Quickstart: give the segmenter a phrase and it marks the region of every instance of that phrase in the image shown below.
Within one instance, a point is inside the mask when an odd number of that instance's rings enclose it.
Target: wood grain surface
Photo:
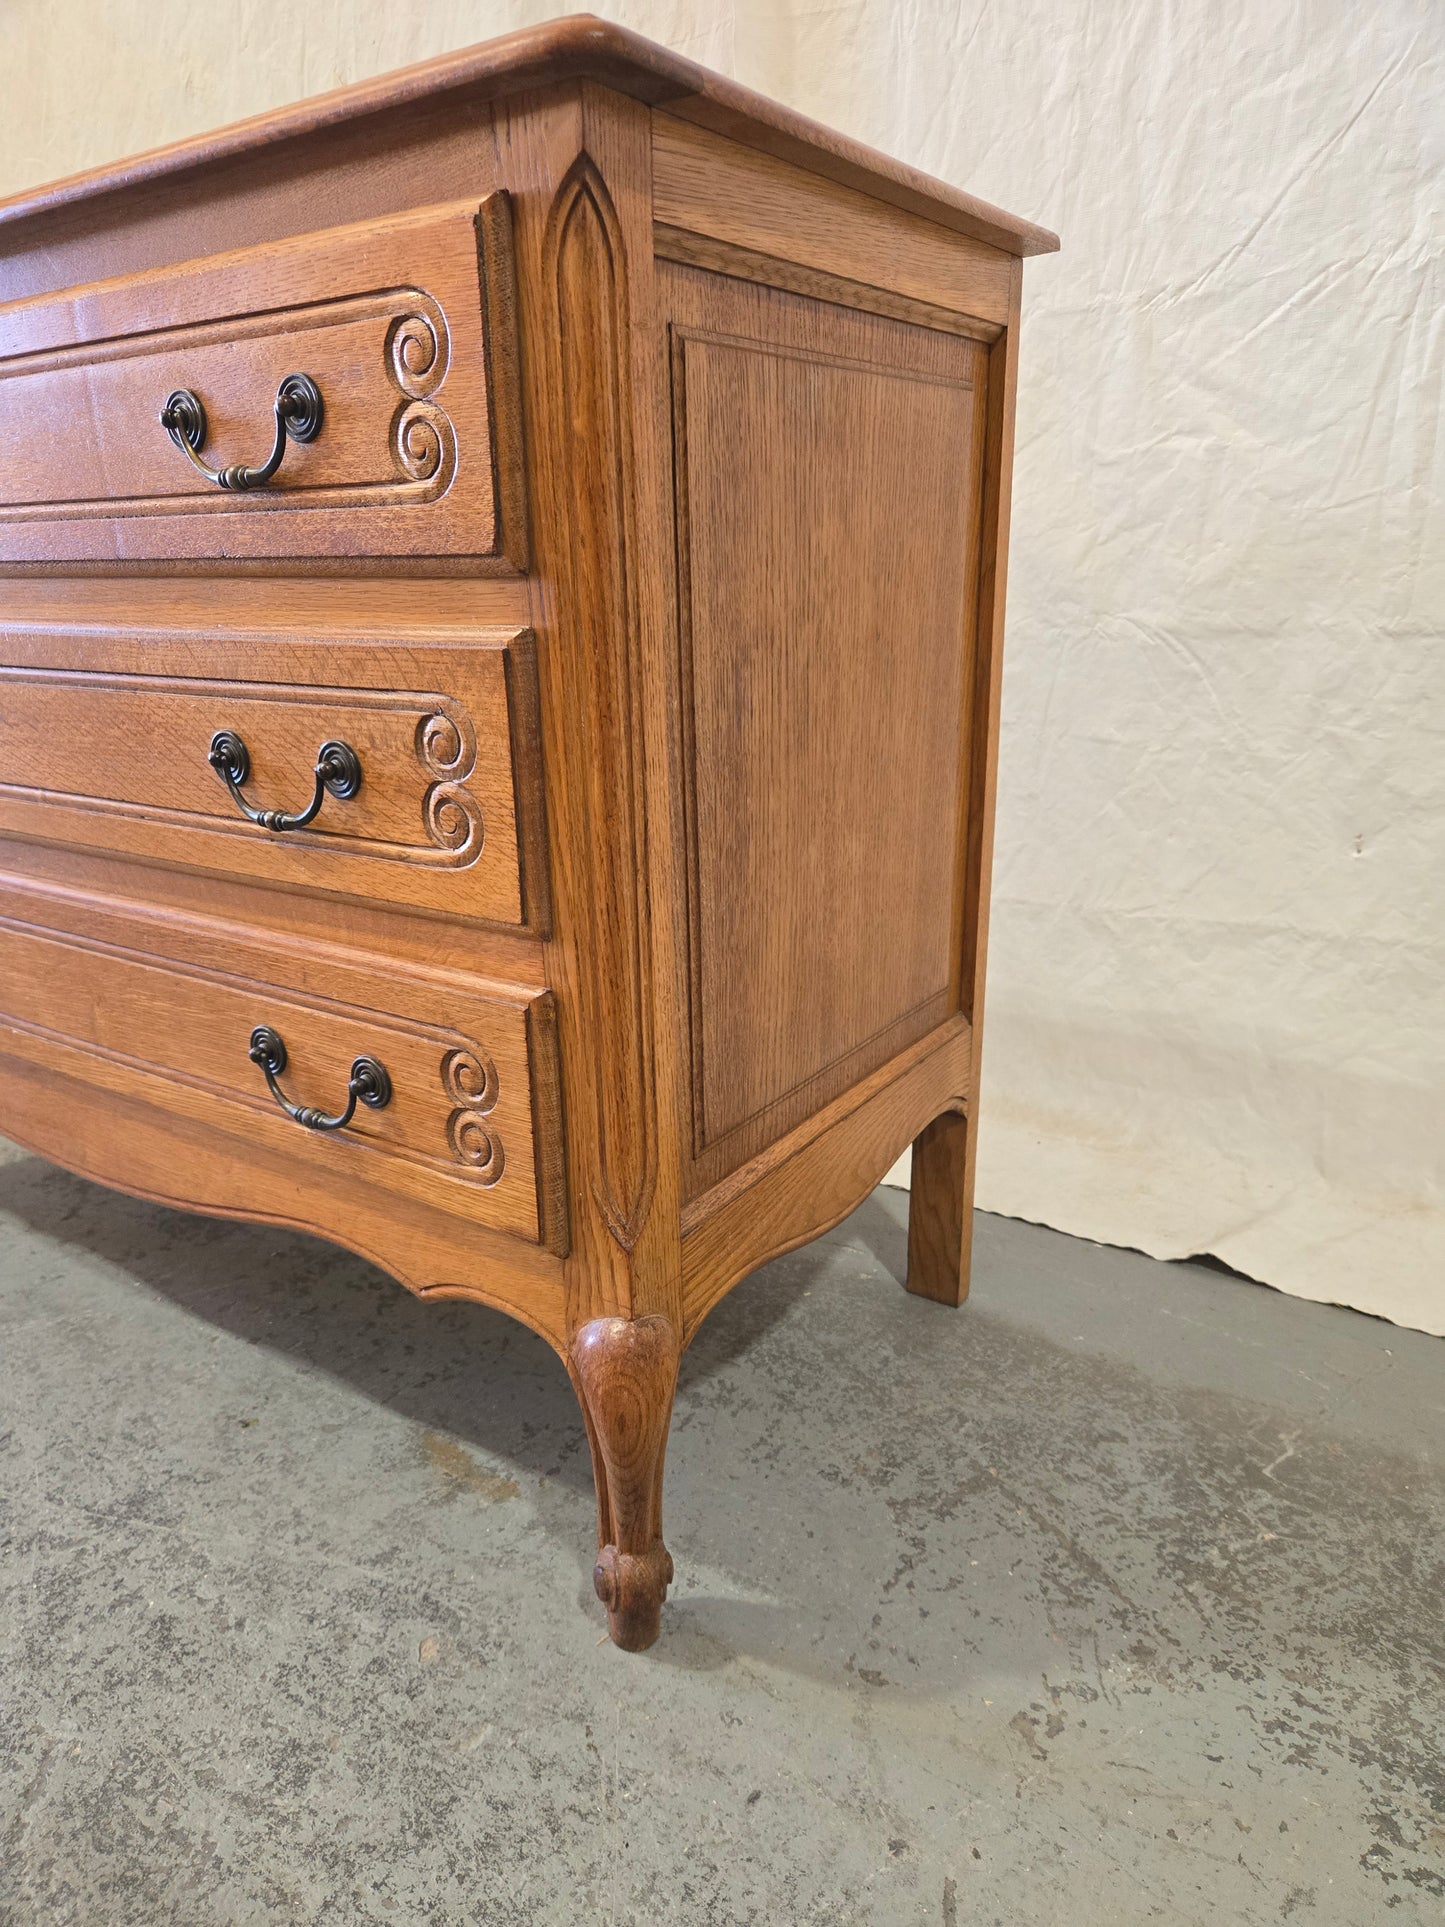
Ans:
[[[320,892],[336,892],[515,925],[524,923],[521,809],[536,806],[535,659],[529,632],[478,634],[473,647],[415,634],[404,644],[296,636],[280,641],[237,630],[199,637],[168,629],[36,629],[0,619],[0,836],[38,838]],[[207,759],[218,731],[239,733],[249,752],[250,774],[242,792],[253,808],[296,811],[311,798],[317,752],[329,739],[345,742],[358,756],[363,781],[353,798],[326,798],[312,826],[280,835],[248,823]],[[519,794],[513,764],[529,777]]]
[[[317,1231],[384,1265],[416,1293],[494,1303],[546,1336],[572,1377],[593,1452],[599,1528],[595,1583],[620,1646],[651,1644],[673,1568],[661,1526],[663,1467],[679,1354],[711,1307],[754,1266],[837,1223],[916,1139],[909,1289],[954,1304],[968,1287],[1021,262],[1054,239],[605,24],[584,18],[539,29],[0,206],[0,1130],[73,1169],[153,1199]],[[299,369],[322,385],[326,423],[253,499],[197,478],[156,419],[171,387],[203,396],[212,465],[264,455],[276,382]],[[206,757],[217,730],[245,737],[251,807],[297,810],[323,739],[352,744],[364,782],[298,833],[248,823]],[[384,1064],[394,1095],[329,1132],[305,1128],[285,1107],[338,1111],[358,1056]],[[248,1051],[258,1024],[286,1041],[275,1093]]]
[[[0,1050],[16,1057],[265,1142],[322,1172],[346,1165],[359,1179],[536,1241],[565,1242],[556,1211],[556,1144],[536,1140],[534,1084],[555,1082],[553,1024],[549,993],[478,984],[469,995],[304,951],[279,957],[254,938],[90,898],[37,889],[0,874]],[[293,1101],[331,1111],[344,1099],[351,1065],[363,1053],[380,1059],[395,1085],[394,1101],[384,1110],[360,1108],[346,1131],[321,1136],[296,1125],[279,1109],[247,1052],[253,1029],[263,1024],[281,1033],[292,1061],[282,1082]]]
[[[664,227],[695,233],[932,305],[954,314],[1001,325],[1007,313],[1012,262],[1010,253],[938,227],[935,222],[887,207],[870,197],[660,111],[652,117],[655,220]]]
[[[573,1370],[593,1450],[599,1506],[599,1552],[594,1571],[594,1589],[608,1610],[610,1636],[624,1650],[645,1650],[659,1636],[661,1607],[673,1575],[673,1562],[662,1538],[662,1491],[663,1467],[680,1351],[678,1333],[669,1319],[650,1313],[638,1319],[607,1318],[591,1320],[578,1330],[572,1345]]]
[[[943,1020],[957,1005],[956,879],[960,866],[960,785],[967,763],[960,717],[974,617],[982,445],[978,344],[670,265],[661,272],[672,353],[678,589],[688,850],[693,1156],[687,1191],[692,1196]]]
[[[509,227],[465,202],[268,244],[0,307],[0,562],[237,562],[308,556],[472,557],[503,563],[481,278],[484,272],[498,326],[511,317]],[[205,408],[208,432],[200,453],[211,466],[261,462],[272,446],[277,385],[292,371],[312,376],[325,401],[321,430],[309,444],[291,443],[268,486],[240,493],[216,487],[198,473],[157,419],[171,391],[192,390]],[[496,349],[507,397],[516,403],[511,348]],[[515,458],[506,470],[513,519],[520,513]],[[479,246],[493,257],[479,270]]]
[[[152,207],[165,206],[165,190],[205,172],[239,171],[265,153],[287,173],[303,171],[323,144],[345,152],[358,132],[370,136],[371,146],[403,146],[424,126],[474,121],[478,108],[513,92],[571,81],[591,81],[647,104],[656,104],[872,197],[1024,256],[1055,251],[1058,236],[906,165],[611,22],[576,13],[235,124],[230,127],[0,201],[0,228],[99,205],[111,222],[127,218],[129,202],[144,196]]]

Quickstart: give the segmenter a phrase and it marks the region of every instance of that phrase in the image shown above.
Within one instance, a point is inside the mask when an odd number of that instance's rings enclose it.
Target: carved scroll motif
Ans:
[[[468,1167],[482,1186],[489,1188],[501,1180],[505,1166],[505,1153],[501,1139],[489,1118],[497,1103],[499,1092],[497,1071],[491,1059],[480,1048],[451,1050],[442,1060],[441,1077],[445,1093],[455,1107],[447,1122],[448,1141],[456,1161]]]
[[[486,835],[482,809],[465,783],[475,770],[476,740],[472,725],[463,712],[429,712],[418,724],[416,740],[417,757],[427,775],[434,778],[423,799],[423,818],[430,842],[453,857],[458,864],[472,861],[480,852]]]
[[[411,481],[434,484],[433,493],[441,493],[451,482],[456,468],[456,438],[450,419],[438,405],[424,401],[411,401],[398,410],[391,425],[391,452],[398,471]]]
[[[417,309],[395,318],[386,335],[387,370],[404,398],[391,423],[390,448],[398,473],[410,481],[432,485],[428,493],[441,494],[455,475],[457,452],[455,431],[449,415],[431,398],[443,382],[450,361],[450,339],[444,315],[435,303],[419,295]]]
[[[576,834],[586,836],[593,878],[586,899],[589,1027],[609,1039],[609,1074],[594,1086],[598,1166],[590,1187],[609,1234],[624,1251],[634,1248],[650,1209],[657,1181],[656,1106],[652,1049],[646,830],[643,803],[639,638],[630,560],[633,482],[628,377],[629,333],[623,238],[611,197],[594,163],[584,152],[571,167],[549,214],[545,244],[546,275],[554,307],[550,336],[557,425],[578,525],[571,541],[570,644],[564,697],[574,740],[590,746],[578,773],[587,793],[570,800]]]
[[[434,313],[411,313],[400,316],[393,322],[388,334],[387,351],[392,377],[403,394],[420,400],[434,393],[445,377],[449,360],[449,337],[444,319],[438,310]]]

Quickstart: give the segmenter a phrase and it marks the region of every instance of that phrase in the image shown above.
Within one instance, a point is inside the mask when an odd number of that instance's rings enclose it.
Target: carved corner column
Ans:
[[[680,1144],[676,1128],[670,815],[665,602],[659,558],[667,509],[654,442],[660,360],[654,317],[649,118],[641,105],[586,83],[554,111],[527,157],[538,191],[524,197],[517,235],[529,354],[524,358],[536,477],[535,584],[554,901],[547,971],[558,998],[572,1221],[568,1324],[573,1332],[594,1317],[662,1313],[680,1328]]]
[[[517,198],[517,243],[524,330],[523,368],[534,470],[534,588],[548,788],[553,915],[547,974],[557,995],[567,1150],[571,1245],[566,1265],[568,1364],[586,1419],[597,1481],[599,1544],[595,1581],[617,1643],[633,1651],[651,1644],[673,1566],[662,1540],[662,1467],[681,1342],[680,1140],[676,1126],[672,810],[666,541],[670,501],[655,439],[662,370],[653,289],[650,116],[641,105],[586,82],[542,116],[500,113],[509,178],[530,183]]]
[[[588,1082],[587,1207],[624,1261],[636,1250],[655,1198],[658,1156],[642,672],[633,548],[635,520],[625,249],[611,196],[591,156],[584,149],[571,166],[549,213],[545,246],[546,278],[553,305],[548,334],[563,465],[570,485],[570,546],[558,574],[564,605],[557,610],[556,630],[568,638],[559,691],[568,751],[561,782],[568,793],[568,856],[575,867],[568,896],[577,914],[575,994],[596,1062],[574,1080]]]

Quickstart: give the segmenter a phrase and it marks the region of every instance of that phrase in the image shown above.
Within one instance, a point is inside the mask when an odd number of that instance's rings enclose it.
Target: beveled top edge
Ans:
[[[471,92],[482,98],[527,85],[567,79],[591,79],[691,120],[1020,256],[1052,252],[1059,247],[1057,236],[817,123],[620,26],[585,13],[547,22],[237,123],[0,200],[0,228],[225,162],[255,147],[316,135],[341,124]]]

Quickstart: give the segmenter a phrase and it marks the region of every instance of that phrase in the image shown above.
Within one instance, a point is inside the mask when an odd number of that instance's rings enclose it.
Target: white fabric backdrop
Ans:
[[[1015,1],[853,0],[853,4],[616,0],[613,16],[900,156],[1062,231],[1065,253],[1027,267],[980,1204],[1168,1257],[1209,1251],[1269,1283],[1445,1333],[1445,527],[1440,381],[1445,348],[1445,35],[1440,0],[1298,0],[1286,9],[1244,0]],[[12,190],[543,18],[557,7],[450,0],[7,0],[0,12],[0,188]]]

